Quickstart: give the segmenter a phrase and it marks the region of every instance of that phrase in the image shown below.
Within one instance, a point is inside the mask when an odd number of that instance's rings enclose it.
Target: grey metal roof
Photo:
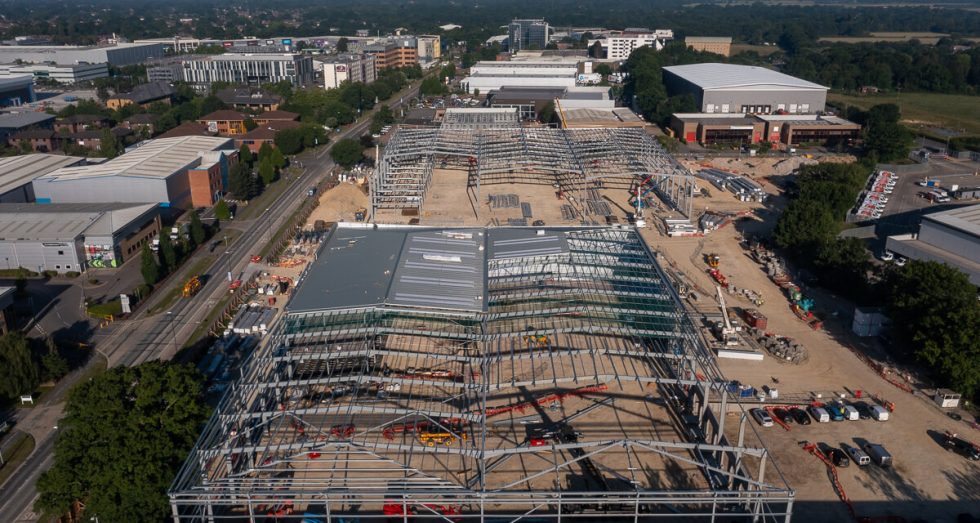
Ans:
[[[56,116],[41,112],[30,111],[31,112],[8,113],[0,114],[0,128],[17,129],[46,122],[53,121]]]
[[[551,229],[494,229],[489,232],[487,259],[502,259],[522,257],[528,257],[557,254],[568,252],[568,245],[564,234],[559,231]]]
[[[55,155],[51,154],[31,154],[4,158],[0,158],[0,195],[1,195],[30,183],[37,178],[60,168],[77,164],[85,160],[81,157]]]
[[[980,204],[962,207],[947,211],[926,215],[923,218],[961,231],[971,235],[980,240]]]
[[[811,82],[762,67],[717,63],[702,63],[664,67],[663,70],[675,75],[706,90],[721,89],[731,89],[763,87],[789,88],[811,90],[827,90],[828,88]]]
[[[83,235],[105,237],[110,236],[141,216],[156,209],[156,204],[152,203],[143,204],[121,203],[95,204],[0,204],[0,240],[17,241],[72,241]]]
[[[408,232],[387,299],[389,303],[412,306],[481,311],[484,307],[485,262],[483,257],[484,237],[482,230],[462,229]]]

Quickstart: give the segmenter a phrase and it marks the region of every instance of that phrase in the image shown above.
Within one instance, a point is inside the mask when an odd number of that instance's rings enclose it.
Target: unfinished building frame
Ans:
[[[656,193],[667,209],[691,217],[695,181],[691,173],[670,156],[659,143],[640,128],[557,129],[553,128],[521,127],[501,115],[481,114],[465,119],[459,115],[436,129],[408,128],[398,130],[385,148],[371,183],[372,216],[380,209],[421,209],[431,182],[433,169],[437,167],[458,169],[467,172],[467,187],[479,202],[481,186],[500,184],[533,184],[553,186],[581,202],[591,199],[587,191],[604,188]]]
[[[794,496],[779,471],[767,466],[767,449],[746,443],[746,432],[755,430],[729,392],[712,356],[700,341],[667,278],[633,228],[508,229],[348,228],[335,228],[292,300],[289,311],[223,398],[170,491],[174,522],[250,521],[344,521],[389,518],[394,521],[559,521],[587,517],[609,521],[686,520],[701,521],[790,521]],[[370,252],[375,255],[359,273],[339,270]],[[725,421],[738,424],[736,440],[726,436]]]

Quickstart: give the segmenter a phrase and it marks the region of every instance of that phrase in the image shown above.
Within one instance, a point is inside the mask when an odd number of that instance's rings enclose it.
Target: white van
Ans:
[[[871,459],[865,452],[860,449],[846,444],[842,444],[842,448],[848,453],[852,461],[859,466],[865,466],[871,464]]]
[[[809,407],[809,412],[812,417],[819,423],[830,423],[830,418],[829,413],[824,409],[820,407]]]
[[[845,415],[845,420],[859,420],[860,416],[858,411],[855,407],[851,405],[845,404],[843,408]]]
[[[873,405],[871,408],[872,414],[872,418],[878,421],[887,421],[889,418],[889,411],[883,407],[878,405]]]

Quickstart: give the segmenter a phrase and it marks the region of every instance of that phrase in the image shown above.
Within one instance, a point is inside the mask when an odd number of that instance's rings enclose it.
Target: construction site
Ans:
[[[691,219],[694,177],[662,148],[657,141],[640,128],[604,128],[558,129],[547,127],[520,127],[513,110],[497,109],[473,113],[450,109],[439,128],[400,128],[388,142],[370,184],[371,220],[380,223],[416,223],[424,225],[456,225],[479,226],[547,224],[554,225],[606,224],[619,221],[620,216],[644,217],[644,213],[685,221]]]
[[[795,497],[730,389],[666,275],[634,227],[440,228],[350,224],[333,228],[302,276],[285,312],[226,393],[169,492],[174,521],[278,521],[313,522],[365,520],[494,521],[596,520],[789,521]]]

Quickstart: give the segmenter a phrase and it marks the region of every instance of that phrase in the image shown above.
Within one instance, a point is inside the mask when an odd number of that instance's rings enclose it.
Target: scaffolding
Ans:
[[[669,209],[690,217],[695,186],[693,175],[672,157],[642,129],[624,128],[559,129],[544,127],[522,127],[498,113],[454,117],[437,129],[408,128],[398,130],[385,149],[374,172],[370,189],[372,216],[380,209],[422,209],[435,167],[464,170],[468,173],[467,186],[479,202],[481,186],[500,184],[536,184],[553,186],[567,194],[580,194],[579,201],[588,200],[588,191],[603,188],[622,189],[634,192],[640,187],[653,190]]]
[[[462,252],[480,252],[479,303],[463,307],[406,306],[389,299],[335,308],[325,298],[322,310],[302,307],[285,315],[224,396],[169,492],[174,522],[249,521],[340,521],[380,519],[450,521],[557,521],[592,516],[608,522],[658,519],[790,521],[793,494],[779,472],[767,474],[767,449],[746,444],[747,415],[729,394],[712,355],[700,341],[666,276],[633,228],[437,230],[405,227],[393,229],[407,239],[390,242],[392,229],[338,228],[325,243],[318,264],[344,248],[356,259],[372,234],[382,234],[392,253],[375,252],[378,257],[404,258],[427,244],[425,259],[459,279],[442,278],[440,285],[463,285],[465,268],[454,259]],[[396,262],[389,288],[422,278],[417,257]],[[726,435],[725,422],[738,424],[737,439]],[[333,274],[337,282],[359,278],[358,274]],[[309,270],[339,272],[329,265],[314,265]],[[334,284],[307,275],[305,284]]]

